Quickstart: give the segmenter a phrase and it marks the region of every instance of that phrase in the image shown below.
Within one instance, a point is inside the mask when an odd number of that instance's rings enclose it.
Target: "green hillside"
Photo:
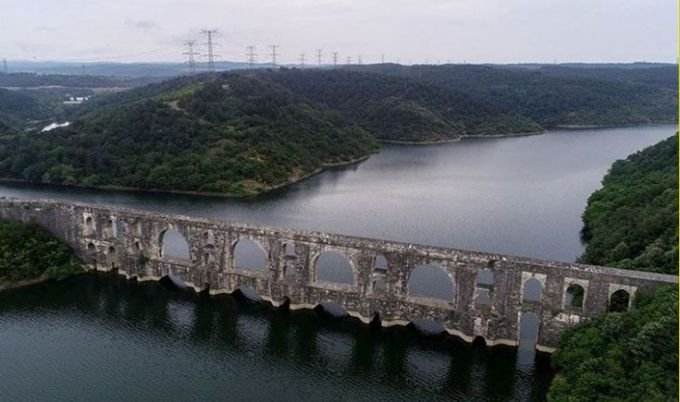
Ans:
[[[281,87],[259,79],[235,75],[195,79],[180,79],[163,84],[161,89],[151,87],[110,97],[96,108],[83,115],[70,126],[45,133],[34,132],[3,136],[0,140],[0,176],[36,182],[92,186],[106,186],[244,195],[258,193],[314,173],[327,164],[342,163],[366,156],[377,149],[375,141],[368,133],[334,113],[319,107]]]

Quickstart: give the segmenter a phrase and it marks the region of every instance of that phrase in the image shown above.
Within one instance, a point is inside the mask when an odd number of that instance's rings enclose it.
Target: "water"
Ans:
[[[346,319],[332,318],[312,312],[282,313],[264,305],[240,302],[231,297],[206,298],[152,284],[137,285],[111,276],[89,275],[58,284],[43,285],[0,293],[0,394],[3,400],[144,400],[153,399],[176,400],[280,400],[301,398],[315,400],[543,400],[552,374],[547,357],[524,348],[487,348],[463,344],[451,338],[418,336],[413,328],[376,331]],[[540,136],[499,139],[477,139],[439,146],[388,146],[362,164],[326,172],[274,194],[246,200],[57,188],[52,186],[0,185],[0,195],[57,198],[248,222],[569,261],[582,254],[580,213],[612,162],[675,133],[675,125],[555,132]]]

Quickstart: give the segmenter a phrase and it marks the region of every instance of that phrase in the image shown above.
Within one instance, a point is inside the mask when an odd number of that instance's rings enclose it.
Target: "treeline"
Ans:
[[[603,187],[591,195],[583,215],[584,226],[582,232],[582,236],[587,245],[585,253],[580,260],[586,263],[673,274],[678,274],[678,138],[677,134],[662,142],[614,163],[608,174],[602,180]]]
[[[666,287],[650,294],[639,290],[635,297],[633,310],[623,313],[611,312],[564,334],[552,359],[558,373],[551,386],[548,396],[549,401],[658,401],[677,400],[678,378],[678,287]],[[587,248],[580,261],[629,269],[678,274],[678,134],[614,164],[603,181],[603,187],[590,197],[584,216],[584,232]]]
[[[542,132],[542,128],[537,124],[515,113],[509,108],[478,100],[473,96],[431,85],[422,84],[412,80],[378,74],[359,73],[345,70],[313,70],[284,69],[274,73],[261,70],[257,75],[281,85],[298,94],[339,112],[368,131],[380,140],[417,142],[444,141],[470,135],[493,135]]]
[[[557,68],[540,67],[533,69],[503,66],[465,65],[427,65],[405,66],[394,64],[373,65],[344,67],[356,71],[370,72],[408,78],[421,83],[434,85],[471,96],[479,101],[513,111],[545,128],[564,126],[611,125],[677,121],[677,85],[673,85],[667,67],[660,70],[653,68],[639,70],[632,72],[613,67],[602,70],[571,68],[567,67]],[[666,78],[658,78],[658,71],[664,72]]]
[[[75,258],[67,245],[36,225],[13,221],[0,220],[0,283],[14,282],[38,278],[42,276],[51,279],[62,279],[75,274],[83,270],[82,263]]]
[[[29,181],[71,185],[126,187],[240,195],[255,194],[315,172],[326,164],[341,163],[364,157],[378,149],[375,140],[364,130],[331,111],[321,108],[275,84],[255,78],[236,75],[226,75],[201,81],[179,79],[175,86],[159,90],[153,87],[141,90],[136,97],[121,93],[122,103],[114,96],[110,105],[87,114],[70,126],[40,134],[35,132],[3,136],[0,140],[0,175]]]
[[[4,74],[0,73],[0,87],[31,88],[45,86],[57,86],[73,88],[100,88],[123,87],[133,87],[150,83],[158,80],[144,77],[113,77],[98,75],[70,74],[41,74],[22,72]]]

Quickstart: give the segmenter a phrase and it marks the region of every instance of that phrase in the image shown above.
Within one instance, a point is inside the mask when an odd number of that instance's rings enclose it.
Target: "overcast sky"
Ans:
[[[295,62],[304,51],[309,62],[315,62],[315,49],[324,48],[324,61],[329,61],[331,51],[338,51],[340,60],[361,55],[365,63],[379,61],[381,53],[385,55],[385,60],[404,63],[443,62],[604,62],[651,61],[675,62],[677,51],[677,0],[320,0],[0,0],[0,58],[30,60],[107,61],[181,61],[183,41],[191,39],[205,42],[200,34],[201,28],[216,28],[221,33],[216,39],[221,60],[244,61],[247,45],[256,45],[260,61],[269,60],[269,44],[279,44],[282,62]]]

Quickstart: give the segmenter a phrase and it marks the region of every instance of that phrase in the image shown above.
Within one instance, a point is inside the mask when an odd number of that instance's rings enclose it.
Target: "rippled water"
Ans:
[[[540,400],[545,393],[551,376],[547,357],[540,354],[535,362],[532,353],[519,354],[514,348],[471,346],[449,338],[420,336],[414,329],[402,328],[376,330],[349,320],[327,317],[312,311],[287,313],[227,297],[211,298],[172,290],[158,284],[138,284],[108,275],[88,275],[57,284],[47,284],[0,293],[0,393],[3,401],[26,400],[330,400],[477,400]]]
[[[312,312],[285,313],[266,306],[237,302],[233,297],[208,298],[170,290],[158,284],[138,284],[103,275],[88,275],[65,282],[0,293],[0,400],[224,400],[274,400],[291,399],[334,400],[543,400],[551,375],[547,356],[526,349],[472,347],[450,338],[420,337],[414,329],[375,330],[346,319],[332,318]],[[326,172],[278,192],[250,200],[242,200],[0,184],[0,195],[58,198],[241,221],[562,260],[572,260],[582,253],[580,216],[590,193],[595,190],[612,162],[673,134],[676,126],[664,125],[627,128],[552,132],[541,136],[497,139],[478,139],[437,146],[388,146],[364,163]]]

